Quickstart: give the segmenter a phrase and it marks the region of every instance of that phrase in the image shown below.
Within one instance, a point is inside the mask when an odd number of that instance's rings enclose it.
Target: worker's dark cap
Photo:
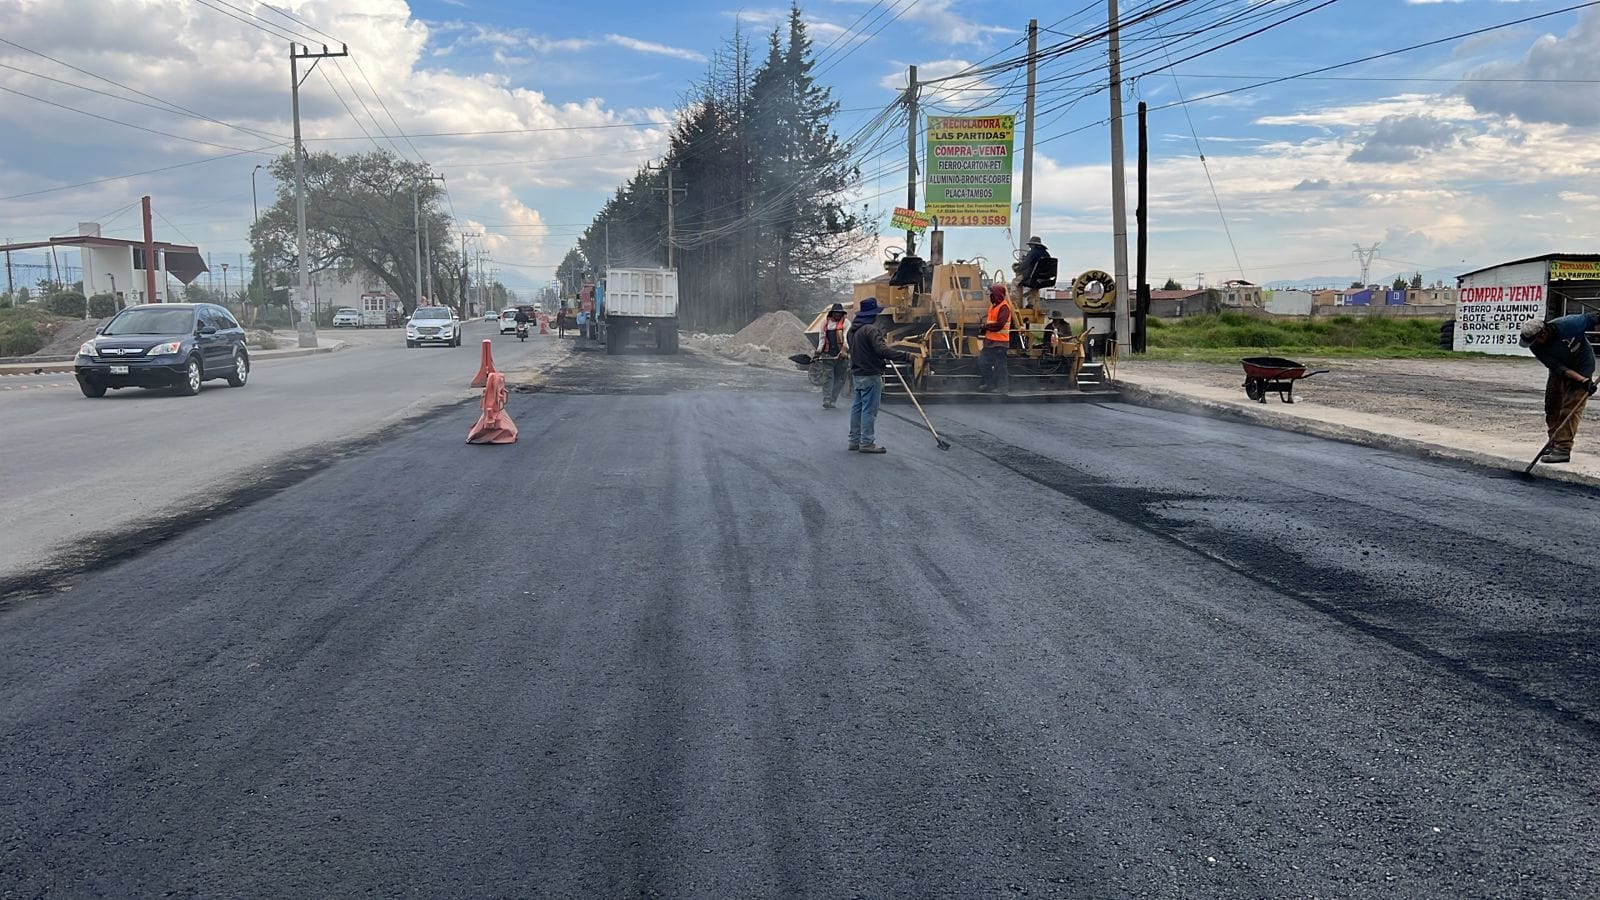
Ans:
[[[875,299],[869,298],[861,302],[855,317],[855,321],[865,322],[869,322],[875,319],[878,315],[880,311],[880,307]]]
[[[842,303],[834,303],[828,310],[828,315],[839,314],[844,314],[846,310]]]

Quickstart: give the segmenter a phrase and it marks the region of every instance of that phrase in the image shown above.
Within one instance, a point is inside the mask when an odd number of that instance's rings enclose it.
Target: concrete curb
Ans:
[[[333,341],[328,344],[312,348],[298,348],[282,350],[258,350],[250,352],[251,362],[267,360],[285,359],[336,352],[347,349],[351,346],[345,341]],[[0,364],[0,376],[67,373],[71,373],[75,370],[70,358],[65,362],[16,363]]]
[[[1454,461],[1519,475],[1532,457],[1519,459],[1492,452],[1395,435],[1378,430],[1276,412],[1269,406],[1221,401],[1119,381],[1124,400],[1135,405],[1214,417],[1264,426],[1276,429],[1433,459]],[[1558,466],[1542,465],[1534,469],[1538,478],[1600,488],[1600,475]]]

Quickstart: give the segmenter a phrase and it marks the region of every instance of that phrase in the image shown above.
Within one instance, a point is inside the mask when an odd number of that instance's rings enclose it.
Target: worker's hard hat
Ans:
[[[1520,344],[1524,347],[1530,347],[1538,337],[1545,329],[1545,322],[1538,318],[1533,318],[1526,321],[1520,329]]]

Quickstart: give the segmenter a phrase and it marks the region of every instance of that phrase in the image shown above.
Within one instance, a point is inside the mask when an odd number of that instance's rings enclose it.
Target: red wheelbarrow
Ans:
[[[1265,404],[1268,393],[1278,393],[1283,403],[1294,403],[1292,392],[1296,381],[1318,374],[1326,374],[1329,370],[1306,371],[1305,365],[1289,359],[1273,357],[1254,357],[1241,360],[1246,377],[1243,386],[1249,398]]]

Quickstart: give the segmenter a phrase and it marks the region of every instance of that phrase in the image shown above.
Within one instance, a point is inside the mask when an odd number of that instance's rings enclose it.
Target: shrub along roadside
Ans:
[[[38,308],[23,307],[19,308],[0,309],[0,357],[25,356],[36,352],[47,343],[51,330],[49,326],[61,320]]]

